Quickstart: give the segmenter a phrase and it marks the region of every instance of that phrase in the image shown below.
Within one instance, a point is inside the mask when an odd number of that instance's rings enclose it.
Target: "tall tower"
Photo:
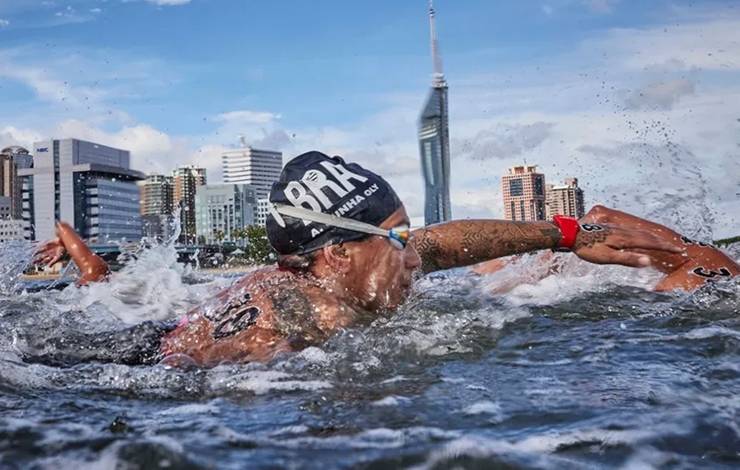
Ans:
[[[448,87],[442,69],[442,64],[438,49],[435,25],[435,12],[431,0],[429,0],[429,12],[431,47],[434,71],[432,81],[432,86],[427,100],[420,117],[418,134],[423,175],[425,182],[425,225],[443,222],[451,219],[451,208],[449,192],[450,168],[450,159],[448,117]]]

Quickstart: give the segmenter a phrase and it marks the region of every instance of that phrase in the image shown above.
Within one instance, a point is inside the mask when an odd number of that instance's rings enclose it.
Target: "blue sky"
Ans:
[[[416,120],[430,81],[431,65],[425,0],[383,1],[81,0],[54,1],[4,0],[0,3],[0,145],[16,143],[30,147],[32,140],[49,136],[86,138],[132,150],[134,164],[143,171],[169,171],[175,164],[198,163],[207,167],[212,182],[220,178],[219,151],[236,144],[241,133],[250,143],[282,149],[287,157],[315,148],[353,158],[388,176],[417,218],[421,213],[421,184],[415,136]],[[438,28],[445,72],[450,85],[454,216],[501,216],[498,176],[514,163],[538,163],[552,182],[573,174],[587,187],[587,200],[617,205],[672,222],[670,205],[650,183],[672,166],[667,187],[697,234],[738,232],[738,187],[739,159],[740,12],[735,2],[579,0],[500,2],[477,0],[437,0]],[[625,183],[635,186],[620,197]]]

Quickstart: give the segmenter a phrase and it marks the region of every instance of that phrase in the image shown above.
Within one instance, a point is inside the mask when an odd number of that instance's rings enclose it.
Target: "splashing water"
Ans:
[[[481,278],[460,270],[433,274],[418,281],[408,302],[392,316],[337,334],[323,345],[280,356],[268,364],[221,365],[209,370],[135,366],[90,362],[60,368],[23,361],[26,356],[84,346],[74,338],[122,328],[142,320],[173,319],[234,281],[225,275],[203,275],[177,263],[174,238],[130,252],[130,262],[106,284],[64,290],[19,293],[18,275],[30,258],[31,246],[0,248],[5,260],[0,289],[0,466],[65,468],[74,466],[106,468],[146,466],[243,468],[247,461],[252,468],[354,466],[431,468],[504,466],[546,468],[733,466],[740,443],[737,391],[740,386],[740,280],[714,284],[692,295],[649,292],[659,276],[653,271],[591,266],[564,254],[523,256],[506,269]],[[558,275],[543,275],[542,263],[557,265]],[[729,249],[737,259],[740,243]]]

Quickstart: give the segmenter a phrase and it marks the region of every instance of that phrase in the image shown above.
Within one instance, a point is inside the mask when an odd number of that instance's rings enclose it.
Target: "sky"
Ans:
[[[419,114],[432,79],[426,0],[276,0],[269,2],[235,0],[0,0],[0,148],[13,144],[31,148],[36,139],[75,137],[130,150],[134,170],[168,173],[178,164],[197,164],[207,168],[209,182],[221,182],[220,151],[238,146],[241,135],[254,147],[282,150],[285,160],[314,149],[360,163],[385,176],[397,190],[417,225],[423,220],[423,187],[416,134]],[[574,175],[585,189],[587,205],[603,203],[682,228],[688,235],[706,239],[740,234],[740,4],[736,1],[539,0],[510,2],[479,0],[436,0],[440,52],[450,90],[451,192],[453,217],[503,217],[500,177],[510,166],[536,163],[550,184]]]

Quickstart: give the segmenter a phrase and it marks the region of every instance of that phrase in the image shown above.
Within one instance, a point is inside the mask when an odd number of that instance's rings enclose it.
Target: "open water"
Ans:
[[[70,346],[63,341],[79,333],[116,330],[147,319],[173,319],[236,279],[228,276],[206,276],[177,264],[171,246],[157,246],[143,251],[108,284],[31,292],[16,278],[30,254],[30,245],[1,245],[3,265],[0,275],[0,468],[100,469],[117,468],[581,468],[738,468],[740,461],[740,281],[712,285],[694,294],[660,294],[649,291],[658,275],[650,271],[590,266],[564,254],[564,273],[539,280],[527,278],[532,271],[526,260],[511,269],[485,277],[472,276],[461,270],[429,276],[418,282],[412,299],[393,317],[342,333],[321,347],[277,358],[269,364],[225,365],[209,370],[89,363],[62,368],[24,362],[24,357]],[[520,285],[504,295],[496,290],[507,282]],[[730,250],[738,258],[740,246]]]

